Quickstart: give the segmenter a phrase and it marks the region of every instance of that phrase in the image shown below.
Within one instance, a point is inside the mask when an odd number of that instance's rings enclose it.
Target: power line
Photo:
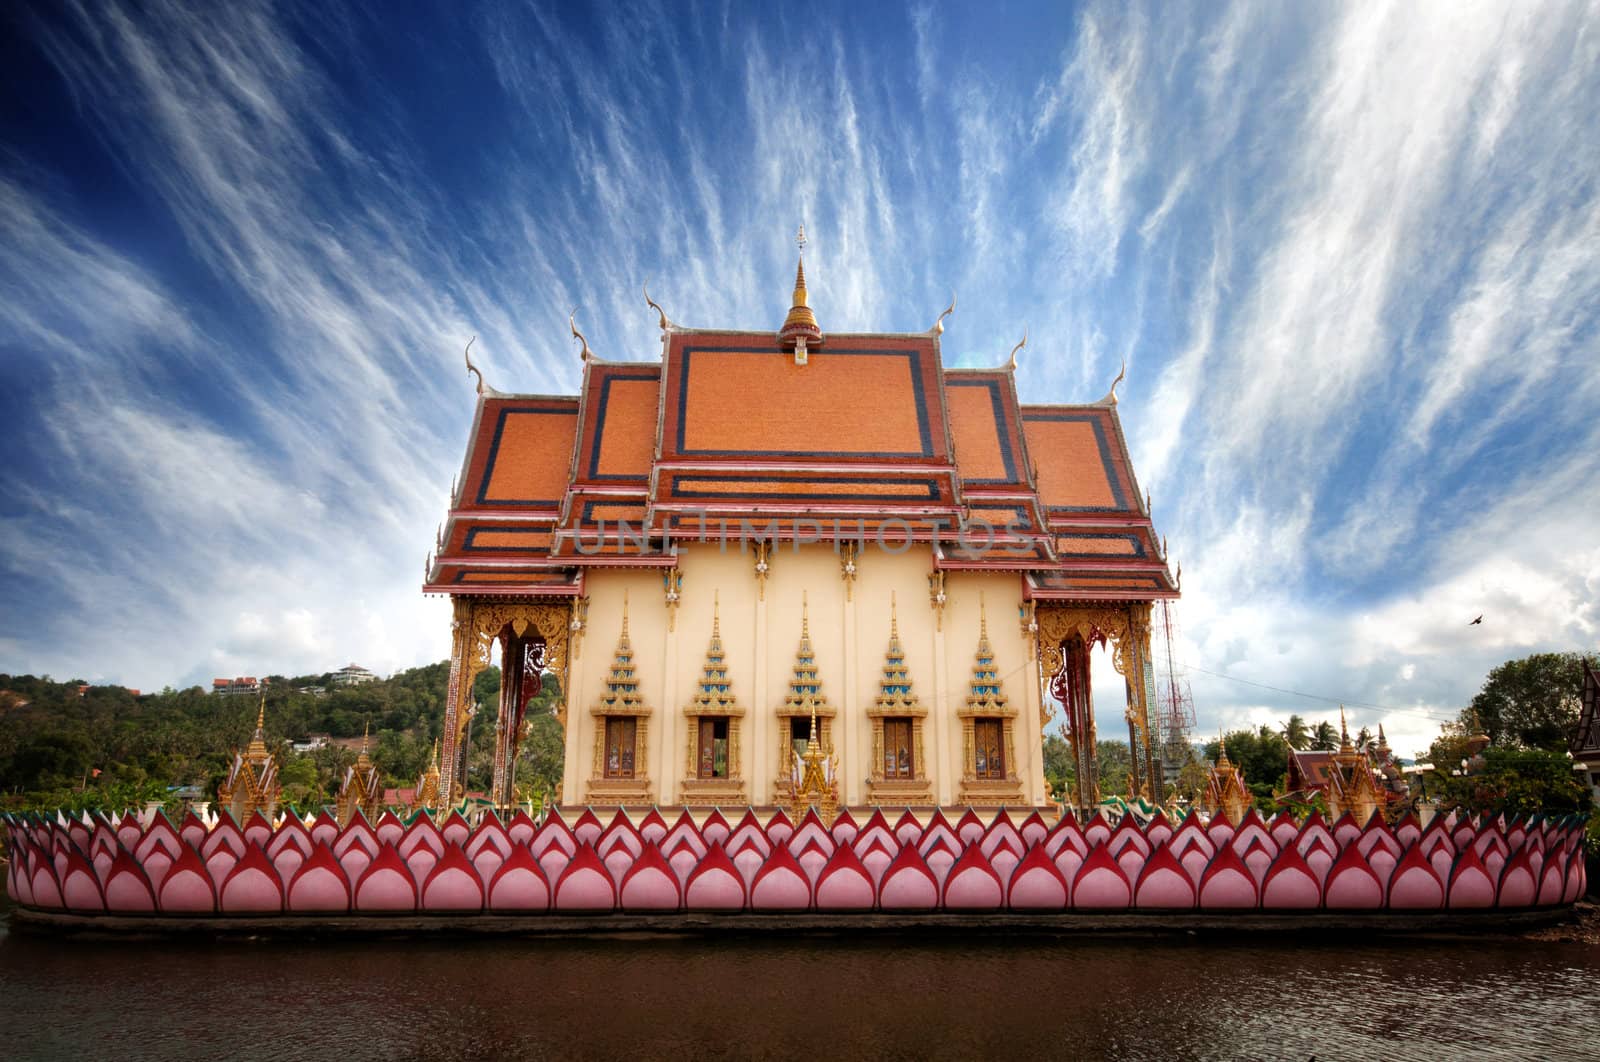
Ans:
[[[1426,709],[1414,707],[1406,708],[1335,698],[1292,690],[1244,679],[1231,675],[1213,671],[1185,662],[1182,666],[1205,674],[1250,686],[1271,691],[1348,707],[1355,707],[1387,712],[1419,714],[1436,721],[1445,722],[1456,722],[1456,716],[1444,716]]]

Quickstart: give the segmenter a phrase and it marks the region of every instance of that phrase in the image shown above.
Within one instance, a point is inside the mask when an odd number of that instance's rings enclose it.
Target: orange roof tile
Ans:
[[[590,362],[586,369],[583,423],[578,445],[575,483],[635,482],[642,484],[648,480],[655,444],[660,388],[660,366]]]
[[[1040,496],[1052,517],[1089,512],[1141,512],[1113,411],[1106,407],[1024,407],[1021,413],[1029,451],[1038,466]]]
[[[462,508],[557,508],[567,486],[579,403],[573,398],[519,398],[507,396],[484,398],[469,449],[461,498]]]

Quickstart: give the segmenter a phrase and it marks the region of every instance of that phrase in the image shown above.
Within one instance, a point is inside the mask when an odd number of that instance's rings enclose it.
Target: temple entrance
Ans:
[[[494,807],[503,808],[515,803],[515,778],[517,761],[528,704],[542,692],[542,677],[547,661],[547,642],[536,630],[528,627],[520,636],[508,624],[497,637],[501,647],[501,685],[498,709],[492,797]]]
[[[1102,794],[1096,751],[1097,735],[1091,684],[1091,650],[1100,645],[1111,649],[1114,668],[1124,678],[1130,759],[1128,782],[1130,799],[1140,797],[1156,803],[1162,799],[1162,770],[1150,725],[1146,671],[1150,656],[1150,606],[1147,602],[1112,606],[1038,602],[1034,613],[1042,673],[1045,677],[1046,695],[1041,701],[1042,725],[1053,712],[1052,702],[1061,705],[1065,718],[1064,727],[1076,773],[1074,792],[1065,795],[1079,809],[1099,804]]]
[[[471,695],[476,678],[494,661],[497,644],[502,675],[495,729],[495,754],[491,798],[495,807],[507,807],[514,799],[514,775],[528,704],[542,692],[542,677],[548,672],[560,679],[561,697],[555,704],[556,717],[565,725],[565,697],[570,640],[582,629],[570,600],[515,602],[460,597],[454,601],[454,633],[441,762],[440,807],[454,807],[464,799],[471,725],[478,708]]]

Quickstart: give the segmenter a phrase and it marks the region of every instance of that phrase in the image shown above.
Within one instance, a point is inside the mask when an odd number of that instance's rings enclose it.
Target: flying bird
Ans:
[[[1483,619],[1483,615],[1481,614],[1476,617],[1476,618],[1469,622],[1469,626],[1473,625],[1477,625],[1481,624]]]

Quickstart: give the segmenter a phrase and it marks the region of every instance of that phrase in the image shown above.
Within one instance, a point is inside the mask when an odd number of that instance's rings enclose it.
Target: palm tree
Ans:
[[[1309,747],[1314,750],[1323,751],[1333,751],[1339,747],[1339,737],[1337,732],[1327,720],[1318,723],[1311,732]]]
[[[1307,748],[1312,738],[1312,733],[1302,716],[1296,714],[1290,716],[1288,722],[1280,728],[1279,733],[1293,750],[1303,750]]]

